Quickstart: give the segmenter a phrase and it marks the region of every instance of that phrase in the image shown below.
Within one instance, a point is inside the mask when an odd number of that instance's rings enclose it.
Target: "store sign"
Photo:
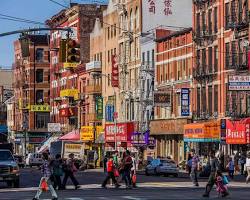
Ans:
[[[78,112],[77,114],[78,110],[77,112],[77,107],[71,107],[67,108],[63,108],[59,110],[59,116],[62,117],[68,117],[77,116]]]
[[[232,91],[246,91],[250,90],[250,76],[248,75],[229,75],[228,80],[228,89]]]
[[[82,128],[81,126],[80,136],[80,140],[83,141],[94,141],[94,127],[92,126],[83,126]]]
[[[30,111],[33,112],[50,112],[51,110],[51,109],[49,105],[30,105]]]
[[[221,124],[220,126],[220,121],[210,121],[212,122],[196,123],[195,123],[184,125],[184,142],[219,142],[220,140],[220,130]]]
[[[190,114],[190,102],[189,89],[187,88],[182,88],[181,91],[181,116],[189,116]]]
[[[105,118],[106,122],[113,122],[114,120],[113,116],[114,110],[114,105],[106,105],[105,110]]]
[[[35,144],[39,144],[43,142],[45,139],[45,137],[30,137],[29,139],[29,143]]]
[[[80,64],[78,63],[71,63],[65,62],[67,63],[63,63],[63,66],[65,69],[70,68],[75,68]]]
[[[156,91],[158,92],[154,92],[154,104],[155,106],[164,107],[171,107],[171,92],[167,91]]]
[[[146,133],[142,133],[136,132],[132,133],[131,139],[131,143],[135,146],[146,146],[148,143],[149,135],[149,131],[144,132]]]
[[[64,89],[66,90],[61,90],[60,93],[60,97],[74,97],[74,100],[77,100],[79,97],[78,92],[79,94],[78,89]]]
[[[105,129],[105,141],[108,142],[114,142],[116,136],[116,141],[119,142],[124,142],[131,141],[131,136],[134,131],[134,123],[130,122],[132,123],[117,123],[116,125],[114,124],[106,124]]]
[[[226,133],[226,143],[229,144],[246,144],[246,124],[241,122],[242,121],[233,121],[227,120],[226,123],[227,128]]]
[[[99,96],[97,96],[96,99],[96,109],[97,119],[101,120],[102,118],[103,120],[103,97]]]
[[[112,72],[111,83],[112,87],[119,87],[119,74],[118,61],[118,57],[116,55],[112,55]]]
[[[61,124],[59,123],[48,123],[48,132],[53,132],[51,133],[56,132],[60,132],[61,130]]]
[[[224,144],[225,146],[226,142],[226,119],[221,119],[221,132],[220,136],[221,144]]]

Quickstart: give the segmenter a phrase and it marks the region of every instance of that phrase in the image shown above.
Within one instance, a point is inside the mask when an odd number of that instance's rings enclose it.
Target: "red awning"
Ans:
[[[70,132],[65,135],[63,135],[63,136],[58,139],[60,140],[64,140],[79,141],[80,139],[80,135],[79,130],[75,130],[71,132]]]

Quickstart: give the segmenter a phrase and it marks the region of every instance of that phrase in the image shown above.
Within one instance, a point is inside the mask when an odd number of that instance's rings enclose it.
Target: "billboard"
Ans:
[[[190,114],[190,102],[189,89],[187,88],[182,88],[181,91],[181,116],[189,116]]]
[[[142,1],[142,31],[145,32],[152,30],[160,26],[164,28],[164,26],[168,27],[168,29],[177,29],[174,27],[184,27],[182,28],[192,27],[192,0],[146,0]]]
[[[250,89],[250,76],[248,75],[229,75],[228,80],[228,90],[235,91],[249,91]]]
[[[161,91],[156,91],[158,92],[154,92],[154,104],[155,106],[164,107],[170,107],[171,105],[171,92]]]

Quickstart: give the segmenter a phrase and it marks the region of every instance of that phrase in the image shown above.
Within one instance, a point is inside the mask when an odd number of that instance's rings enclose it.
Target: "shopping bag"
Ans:
[[[136,180],[137,178],[135,174],[132,176],[132,183],[135,184],[136,182]]]
[[[48,191],[48,185],[45,179],[43,179],[41,185],[41,186],[42,191],[46,191],[44,192]]]
[[[119,177],[120,175],[118,169],[115,169],[114,171],[114,175],[115,177]]]
[[[223,185],[225,185],[229,184],[229,182],[227,176],[223,175],[222,179]]]

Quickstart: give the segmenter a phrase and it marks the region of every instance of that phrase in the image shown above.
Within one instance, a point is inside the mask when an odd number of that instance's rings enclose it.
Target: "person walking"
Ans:
[[[137,187],[136,184],[136,168],[137,170],[136,163],[135,154],[132,154],[131,159],[132,157],[132,162],[131,175],[131,179],[132,185],[135,189]]]
[[[198,174],[199,160],[200,162],[198,155],[196,155],[195,150],[192,150],[191,153],[192,158],[191,171],[190,176],[193,183],[193,185],[198,187],[199,186],[198,179]]]
[[[108,154],[106,153],[103,160],[103,167],[104,173],[107,173],[107,166],[108,158]]]
[[[107,163],[107,174],[105,179],[102,184],[102,187],[105,188],[106,188],[107,183],[111,178],[113,182],[114,183],[116,188],[118,188],[120,186],[117,182],[114,175],[115,166],[114,165],[113,158],[111,155]]]
[[[42,165],[41,166],[41,171],[42,175],[39,186],[38,190],[33,200],[39,200],[43,190],[42,187],[43,182],[45,181],[48,186],[48,188],[50,191],[52,196],[52,200],[57,200],[58,198],[58,197],[52,185],[51,180],[52,171],[51,170],[51,166],[49,164],[49,158],[47,153],[43,153],[42,157],[43,161]]]
[[[239,160],[240,170],[241,175],[244,175],[244,168],[246,161],[246,157],[242,154],[244,153],[242,153]]]
[[[192,157],[190,153],[189,152],[188,157],[186,164],[186,170],[188,173],[190,177],[192,165]]]
[[[234,177],[234,175],[235,165],[233,160],[230,156],[229,161],[227,166],[228,172],[228,174],[231,179],[235,178]]]
[[[250,152],[248,152],[246,160],[246,165],[245,163],[246,167],[247,173],[246,183],[248,184],[250,179]]]
[[[55,158],[56,159],[52,161],[51,164],[53,172],[54,185],[53,185],[55,189],[59,189],[60,190],[62,189],[61,176],[63,176],[62,162],[61,155],[59,154],[57,154]]]
[[[128,149],[125,154],[125,156],[123,166],[124,166],[123,173],[123,178],[125,181],[127,190],[128,189],[132,189],[131,184],[131,179],[130,174],[131,176],[131,169],[133,165],[132,159],[130,155],[130,151]]]
[[[62,187],[64,189],[66,189],[66,184],[69,177],[70,177],[70,178],[73,183],[75,187],[75,189],[78,189],[80,187],[78,182],[75,177],[74,174],[77,170],[77,169],[74,163],[74,154],[72,153],[70,154],[69,155],[69,159],[66,160],[66,163],[64,169],[64,177]]]
[[[209,197],[210,192],[212,189],[215,183],[216,179],[216,174],[219,168],[219,162],[217,158],[215,157],[215,153],[216,152],[212,151],[210,153],[210,167],[211,171],[208,179],[208,182],[205,189],[205,194],[204,192],[203,197]]]

